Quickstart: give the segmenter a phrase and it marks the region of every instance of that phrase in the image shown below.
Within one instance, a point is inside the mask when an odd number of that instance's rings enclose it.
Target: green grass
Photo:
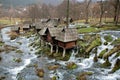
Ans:
[[[93,27],[87,27],[89,28],[84,28],[78,29],[78,33],[85,33],[96,32],[101,31],[97,28]]]

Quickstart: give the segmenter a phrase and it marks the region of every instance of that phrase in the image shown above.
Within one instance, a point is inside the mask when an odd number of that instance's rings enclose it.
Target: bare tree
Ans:
[[[120,0],[114,0],[114,10],[115,8],[114,13],[114,22],[116,26],[118,23],[119,16],[120,10]]]
[[[100,26],[102,22],[102,18],[104,13],[104,7],[103,0],[101,0],[100,3],[100,20],[99,22]]]
[[[85,15],[86,13],[85,19],[85,23],[88,23],[89,15],[89,6],[92,0],[85,0]]]

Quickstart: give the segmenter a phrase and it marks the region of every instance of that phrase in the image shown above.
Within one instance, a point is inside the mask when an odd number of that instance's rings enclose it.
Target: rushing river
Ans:
[[[99,65],[103,63],[104,61],[103,59],[99,59],[98,62],[94,63],[93,60],[94,54],[92,54],[94,52],[91,52],[90,58],[81,58],[83,57],[76,58],[75,55],[78,54],[74,52],[74,49],[71,53],[71,56],[69,60],[67,61],[57,61],[54,59],[50,59],[46,57],[41,55],[41,57],[37,57],[35,54],[35,48],[31,47],[28,47],[30,43],[34,41],[35,36],[29,38],[23,37],[21,36],[14,40],[10,40],[10,38],[7,33],[8,32],[10,31],[10,27],[6,28],[4,28],[1,30],[2,40],[6,43],[4,44],[8,45],[12,46],[17,47],[18,50],[22,50],[24,52],[21,54],[15,52],[17,51],[10,51],[9,53],[5,52],[0,53],[0,56],[2,56],[2,60],[0,63],[0,76],[4,76],[6,77],[5,80],[41,80],[36,74],[35,69],[33,66],[33,65],[38,64],[38,67],[44,69],[45,73],[43,80],[51,80],[50,78],[54,77],[52,76],[57,76],[57,80],[76,80],[76,76],[80,73],[82,72],[86,72],[88,71],[93,73],[93,75],[89,76],[87,76],[87,80],[120,80],[120,70],[116,71],[115,73],[111,73],[111,75],[109,72],[115,64],[116,58],[113,57],[116,55],[113,55],[109,58],[112,65],[110,68],[104,69],[106,68],[101,68]],[[104,45],[105,40],[104,37],[105,35],[110,34],[111,34],[114,39],[120,37],[119,35],[120,31],[106,31],[99,33],[101,35],[102,45],[98,46],[97,50],[97,54],[98,56],[100,52],[106,48],[109,50],[113,48],[113,44],[112,46],[111,43],[112,41],[107,44],[109,45]],[[68,63],[69,62],[73,62],[77,64],[78,68],[72,70],[68,70],[66,67],[66,63]],[[61,66],[56,70],[48,70],[47,66],[52,64],[58,64]],[[21,58],[22,61],[20,63],[16,63],[14,60],[14,58]],[[18,44],[19,41],[22,44]],[[33,49],[32,51],[30,50]]]

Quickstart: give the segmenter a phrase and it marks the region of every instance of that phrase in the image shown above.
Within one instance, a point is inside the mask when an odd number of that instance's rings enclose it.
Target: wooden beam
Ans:
[[[66,51],[65,47],[64,49],[63,47],[63,55],[61,56],[65,57]]]

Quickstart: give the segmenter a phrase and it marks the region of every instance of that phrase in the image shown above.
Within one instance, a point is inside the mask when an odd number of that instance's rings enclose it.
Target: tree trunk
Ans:
[[[100,20],[99,23],[101,27],[102,21],[103,14],[104,12],[103,5],[103,1],[101,0],[100,7],[101,11],[100,12]]]
[[[86,12],[85,23],[89,23],[88,22],[89,17],[88,19],[89,16],[89,11],[88,13],[89,9],[89,6],[91,2],[91,0],[85,2],[88,4],[86,6]]]
[[[118,0],[116,0],[115,3],[114,9],[115,7],[114,16],[114,22],[116,26],[118,24],[119,14],[120,5],[120,1]]]

